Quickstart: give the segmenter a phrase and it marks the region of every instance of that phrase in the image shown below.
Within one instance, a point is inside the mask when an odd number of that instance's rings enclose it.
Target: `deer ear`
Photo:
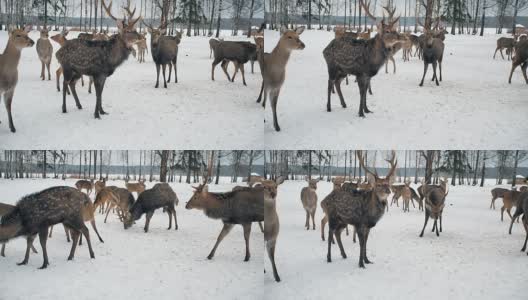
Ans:
[[[297,27],[295,30],[295,32],[299,35],[303,33],[305,29],[305,26],[300,26],[302,27]]]
[[[280,33],[282,34],[286,32],[287,30],[288,32],[288,30],[287,26],[283,25],[282,25],[280,29]]]

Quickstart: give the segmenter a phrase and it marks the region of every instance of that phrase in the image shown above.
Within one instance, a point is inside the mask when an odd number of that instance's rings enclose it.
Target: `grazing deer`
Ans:
[[[160,66],[163,72],[164,88],[167,88],[167,81],[165,76],[167,64],[169,68],[169,77],[168,81],[169,83],[172,71],[174,65],[175,81],[173,82],[177,83],[177,66],[178,46],[181,40],[181,33],[174,37],[166,35],[167,31],[167,23],[163,22],[159,28],[155,28],[143,22],[143,24],[148,27],[148,31],[151,35],[151,55],[156,65],[157,77],[155,88],[159,87]]]
[[[127,189],[111,186],[107,188],[109,188],[112,192],[113,196],[107,197],[106,201],[109,201],[107,206],[106,215],[104,221],[105,224],[110,211],[117,207],[117,213],[119,218],[123,223],[129,216],[131,208],[135,202],[133,195]],[[100,203],[104,203],[104,199],[101,199]],[[97,197],[96,200],[97,203]]]
[[[13,205],[2,203],[0,203],[0,218],[5,215],[9,213],[14,209],[17,208]],[[5,257],[5,250],[6,244],[4,243],[3,242],[0,254],[0,256]],[[33,245],[31,245],[31,249],[33,252],[34,253],[38,253],[36,249],[35,249]]]
[[[206,216],[213,219],[221,219],[224,225],[213,248],[207,258],[212,260],[218,246],[223,239],[230,231],[234,225],[239,224],[243,226],[246,249],[244,261],[249,261],[250,257],[249,244],[249,240],[252,222],[257,222],[264,221],[264,203],[261,189],[251,189],[227,192],[225,193],[217,193],[209,192],[206,184],[207,180],[203,180],[205,181],[197,187],[193,187],[194,191],[193,195],[186,205],[186,209],[196,209],[203,210]],[[265,222],[265,231],[267,226]]]
[[[0,100],[2,95],[4,96],[5,105],[8,115],[9,125],[11,132],[15,133],[16,131],[12,118],[12,114],[11,110],[13,97],[18,80],[18,66],[20,59],[22,49],[34,46],[34,41],[28,37],[28,33],[31,29],[31,26],[26,26],[24,30],[18,29],[9,30],[9,36],[7,44],[3,54],[0,55]]]
[[[509,84],[511,84],[511,79],[514,71],[519,65],[521,66],[521,70],[525,80],[526,84],[528,84],[528,78],[527,74],[528,64],[528,40],[525,39],[518,42],[515,47],[515,51],[516,55],[512,58],[512,66],[509,78]]]
[[[142,37],[136,44],[138,48],[138,59],[139,63],[144,63],[145,61],[145,53],[148,54],[148,47],[146,42],[146,38],[147,34],[146,32],[142,34]]]
[[[83,189],[85,189],[87,195],[91,195],[90,194],[93,189],[94,185],[94,180],[92,179],[89,180],[91,181],[85,180],[78,180],[75,184],[76,188],[80,191],[82,192]]]
[[[514,38],[500,37],[497,41],[497,45],[496,49],[494,53],[493,59],[495,59],[497,51],[501,51],[500,52],[502,59],[504,59],[503,51],[501,50],[506,49],[507,59],[510,60],[510,59],[513,55],[512,51],[513,52],[515,44],[515,40]]]
[[[310,230],[309,221],[311,216],[312,220],[313,230],[315,230],[315,221],[314,219],[317,206],[317,195],[316,191],[317,187],[317,183],[319,182],[319,179],[307,179],[308,185],[301,190],[301,201],[304,209],[306,213],[306,219],[305,226],[306,230]]]
[[[279,234],[280,226],[279,218],[276,210],[276,206],[277,186],[283,182],[279,180],[277,181],[266,180],[261,184],[263,189],[264,207],[264,240],[266,244],[266,249],[267,253],[272,265],[273,272],[274,278],[276,282],[280,282],[280,278],[278,274],[275,262],[275,250],[278,234]]]
[[[169,226],[167,230],[172,229],[172,217],[174,217],[175,226],[175,230],[178,230],[178,226],[175,207],[179,204],[179,200],[171,187],[166,183],[158,183],[151,188],[145,191],[139,195],[137,200],[129,210],[130,213],[124,222],[124,228],[127,229],[131,227],[135,221],[140,219],[143,214],[146,214],[146,220],[144,228],[144,232],[148,232],[150,221],[156,209],[161,208],[165,209],[169,217]]]
[[[57,51],[56,56],[62,67],[64,76],[63,85],[63,100],[62,111],[66,114],[66,86],[69,86],[75,100],[78,109],[83,109],[80,103],[75,88],[75,83],[83,75],[93,76],[96,93],[96,102],[94,116],[96,119],[100,119],[100,115],[106,114],[102,107],[102,92],[107,78],[112,75],[117,68],[129,57],[132,47],[140,38],[140,36],[135,29],[135,25],[141,18],[141,16],[135,19],[129,18],[128,24],[121,20],[119,20],[111,14],[111,9],[112,3],[108,6],[101,0],[103,6],[108,15],[115,21],[119,30],[119,33],[111,37],[109,41],[93,41],[73,40],[67,41],[63,47]]]
[[[125,182],[126,187],[129,192],[131,193],[136,192],[138,196],[138,198],[140,194],[145,191],[146,187],[144,183],[145,182],[144,178],[143,180],[140,180],[136,183],[129,183],[127,178],[127,180]]]
[[[443,209],[445,205],[445,199],[448,193],[448,189],[447,180],[440,180],[440,186],[430,185],[426,184],[424,179],[422,182],[422,186],[421,186],[425,201],[425,220],[423,228],[420,234],[420,237],[423,237],[424,231],[430,217],[434,219],[434,222],[432,230],[434,232],[436,228],[436,235],[439,236],[439,231],[442,232],[442,217]],[[439,227],[437,222],[439,218]]]
[[[513,190],[509,190],[505,192],[504,191],[502,201],[503,199],[503,205],[501,208],[501,223],[503,220],[504,211],[506,210],[506,211],[510,217],[511,218],[513,219],[511,212],[512,207],[517,207],[519,202],[520,194],[521,196],[522,192]]]
[[[442,81],[442,64],[444,48],[444,43],[441,38],[435,37],[433,32],[426,32],[424,44],[422,48],[424,65],[424,70],[421,82],[420,81],[419,87],[423,86],[424,79],[428,68],[429,64],[432,64],[433,68],[433,74],[432,81],[435,81],[437,86],[439,86],[439,81]],[[438,64],[440,76],[438,81],[438,79],[436,72],[437,63]]]
[[[525,228],[526,235],[524,244],[521,250],[523,252],[525,251],[527,247],[528,237],[528,192],[523,192],[519,197],[519,202],[517,206],[516,210],[512,218],[509,229],[509,234],[511,235],[514,222],[515,219],[519,219],[522,214],[522,219],[524,230]],[[528,256],[528,251],[527,254]]]
[[[386,25],[384,18],[379,25],[379,29],[378,33],[374,38],[367,40],[359,40],[347,37],[332,40],[328,46],[323,51],[323,55],[327,64],[328,72],[329,76],[327,94],[328,94],[327,111],[331,112],[331,90],[335,86],[341,102],[342,107],[346,109],[346,104],[343,97],[340,86],[341,82],[348,74],[355,75],[360,91],[360,97],[359,116],[363,118],[365,113],[370,113],[366,103],[366,92],[370,85],[371,78],[375,76],[389,55],[389,49],[402,38],[395,30],[394,25],[398,22],[399,17]],[[376,19],[369,11],[370,4],[366,5],[363,0],[359,0],[369,18]]]
[[[491,193],[492,197],[490,205],[490,209],[495,209],[495,200],[498,198],[502,198],[504,197],[504,193],[509,191],[508,189],[502,188],[495,188],[491,190]]]
[[[273,113],[273,122],[275,131],[280,131],[280,127],[278,123],[277,114],[277,107],[280,90],[284,82],[286,73],[286,66],[291,54],[291,50],[302,50],[305,48],[305,44],[300,40],[299,35],[301,35],[305,28],[304,26],[299,27],[294,30],[289,30],[284,25],[281,29],[282,34],[276,46],[271,53],[264,53],[263,68],[263,76],[262,89],[263,98],[262,105],[265,107],[267,97],[269,96]],[[256,102],[260,102],[261,98],[260,95]]]
[[[372,171],[367,168],[364,161],[362,153],[358,150],[357,154],[360,164],[368,174],[371,187],[369,190],[345,190],[335,191],[330,194],[332,195],[328,200],[329,232],[327,261],[331,263],[331,238],[334,234],[341,252],[343,258],[347,258],[341,239],[341,233],[348,223],[354,226],[357,232],[360,245],[359,268],[365,268],[365,264],[373,263],[368,259],[366,252],[366,245],[370,229],[375,226],[385,212],[385,207],[387,204],[387,198],[390,194],[390,186],[394,178],[394,174],[397,164],[394,150],[392,153],[392,158],[388,161],[391,166],[387,175],[384,179],[379,177],[376,170]]]
[[[50,28],[43,27],[40,31],[40,37],[37,41],[36,47],[37,53],[41,62],[41,74],[40,78],[45,81],[45,70],[47,67],[48,73],[48,80],[51,80],[50,66],[52,58],[53,50],[52,44],[49,40],[49,30],[51,30],[51,26]]]
[[[104,214],[105,210],[105,206],[109,207],[111,203],[119,203],[119,199],[117,195],[114,194],[113,190],[109,187],[104,187],[97,193],[95,198],[94,205],[94,209],[98,209],[96,208],[99,207],[99,212]]]
[[[0,243],[5,243],[12,239],[22,236],[26,236],[27,244],[24,260],[17,265],[26,265],[29,259],[30,249],[37,234],[38,234],[43,254],[43,264],[40,269],[46,268],[49,264],[46,246],[48,234],[48,227],[55,224],[62,223],[72,230],[73,241],[68,260],[73,260],[79,236],[82,233],[87,240],[90,257],[95,258],[90,240],[88,228],[85,226],[82,214],[81,206],[88,198],[88,196],[77,190],[71,187],[54,187],[26,196],[17,202],[16,207],[7,214],[2,217],[0,223]]]

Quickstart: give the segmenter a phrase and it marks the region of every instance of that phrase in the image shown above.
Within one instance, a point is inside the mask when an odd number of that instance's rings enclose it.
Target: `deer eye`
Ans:
[[[290,37],[289,35],[288,39],[292,39],[291,35]]]

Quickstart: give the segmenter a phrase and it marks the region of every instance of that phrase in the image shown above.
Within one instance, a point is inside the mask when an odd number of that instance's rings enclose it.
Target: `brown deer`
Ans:
[[[422,182],[422,186],[421,186],[424,197],[425,203],[425,220],[423,228],[420,234],[420,237],[423,237],[424,231],[430,217],[434,219],[432,231],[434,232],[436,228],[436,235],[439,236],[439,232],[442,232],[442,217],[443,209],[445,205],[445,199],[448,193],[448,189],[447,180],[441,180],[440,186],[426,184],[424,179]],[[439,226],[437,221],[439,220]]]
[[[368,27],[367,31],[359,33],[358,35],[358,39],[360,39],[367,40],[371,38],[371,29],[369,28]]]
[[[129,217],[131,208],[135,202],[133,195],[126,189],[113,186],[108,187],[112,192],[113,196],[107,197],[106,201],[109,201],[107,206],[105,220],[104,218],[104,223],[106,223],[110,211],[116,208],[119,219],[123,222]],[[104,201],[101,197],[101,204]],[[107,189],[105,188],[103,191]],[[97,197],[96,200],[97,203]]]
[[[502,50],[506,48],[507,59],[510,60],[510,59],[513,55],[514,45],[515,47],[515,42],[514,38],[500,37],[497,41],[497,45],[496,49],[494,53],[493,59],[495,59],[497,51],[501,51],[500,52],[502,59],[504,59],[504,56]]]
[[[528,40],[525,39],[518,42],[515,47],[515,51],[516,55],[512,58],[512,66],[509,78],[509,84],[511,84],[511,79],[514,71],[519,65],[521,66],[521,70],[525,80],[526,84],[528,84],[528,78],[527,74],[528,64]]]
[[[146,40],[147,33],[146,32],[142,34],[142,37],[136,44],[138,48],[138,62],[140,63],[144,63],[145,61],[145,53],[148,54],[148,48]]]
[[[512,220],[511,209],[514,207],[518,207],[519,199],[522,193],[523,192],[513,190],[509,190],[505,192],[504,191],[502,201],[503,199],[503,205],[501,208],[501,222],[503,221],[503,217],[505,209]]]
[[[12,114],[11,110],[13,97],[18,80],[18,66],[21,55],[21,49],[31,47],[34,45],[34,41],[28,37],[28,33],[31,29],[31,26],[26,26],[24,30],[18,29],[9,30],[9,36],[7,44],[3,54],[0,55],[0,99],[3,94],[7,112],[8,114],[9,125],[11,132],[15,133],[16,131],[12,118]]]
[[[365,264],[373,263],[367,257],[366,249],[368,237],[371,228],[375,226],[385,212],[385,207],[387,204],[387,199],[390,194],[390,186],[394,178],[394,175],[397,164],[393,150],[391,160],[388,160],[391,166],[386,177],[382,178],[379,177],[376,170],[372,171],[367,168],[362,154],[359,150],[357,154],[360,164],[368,175],[371,186],[370,190],[341,190],[332,192],[327,204],[328,208],[329,225],[327,262],[331,262],[331,237],[335,235],[343,259],[347,257],[341,240],[341,233],[348,223],[356,228],[360,245],[359,268],[365,268]]]
[[[515,219],[519,219],[522,214],[522,219],[524,230],[525,228],[526,235],[523,247],[522,247],[521,251],[525,251],[527,247],[528,237],[528,192],[523,192],[519,197],[519,201],[517,207],[517,208],[512,218],[509,229],[509,234],[511,235],[514,222]],[[527,254],[528,256],[528,251]]]
[[[119,203],[119,198],[118,196],[114,194],[113,190],[109,187],[105,187],[99,191],[96,196],[94,203],[94,209],[98,209],[96,208],[99,207],[99,212],[104,214],[105,210],[105,206],[109,207],[111,203]]]
[[[88,180],[78,180],[75,184],[76,188],[80,191],[82,192],[83,189],[86,190],[86,194],[88,195],[92,192],[94,185],[94,180],[92,179]]]
[[[94,186],[95,192],[95,196],[97,196],[97,195],[102,189],[106,187],[106,178],[103,178],[102,180],[95,182]]]
[[[341,102],[342,107],[347,108],[342,94],[340,85],[342,80],[349,74],[355,75],[360,91],[360,97],[359,116],[363,118],[365,113],[370,113],[366,103],[366,93],[370,85],[371,78],[375,76],[388,57],[389,49],[401,38],[395,30],[394,25],[398,22],[399,17],[386,25],[384,18],[379,25],[379,29],[378,33],[374,38],[367,40],[358,40],[353,38],[347,37],[332,40],[328,46],[323,51],[323,55],[327,64],[328,72],[329,76],[327,94],[328,94],[327,111],[331,112],[331,90],[335,86]],[[367,6],[363,0],[359,0],[369,18],[376,19],[369,11],[369,3]]]
[[[405,212],[409,212],[409,202],[412,201],[412,193],[410,187],[410,181],[406,181],[401,191],[401,195],[403,199],[403,211]],[[413,207],[415,207],[414,204],[413,202]]]
[[[317,187],[317,183],[319,182],[319,179],[307,179],[308,185],[301,190],[301,201],[304,209],[306,213],[306,219],[305,226],[306,230],[310,229],[309,221],[311,216],[312,220],[313,230],[315,230],[315,214],[317,206],[317,195],[316,191]]]
[[[274,278],[278,283],[281,280],[278,274],[275,262],[275,250],[278,234],[279,234],[280,226],[279,218],[276,209],[276,204],[277,188],[282,182],[279,178],[278,181],[267,180],[262,183],[264,203],[264,240],[266,244],[266,250],[272,265]]]
[[[509,191],[508,189],[502,188],[495,188],[491,190],[491,193],[492,197],[490,205],[490,209],[495,209],[495,200],[498,198],[502,198],[504,197],[504,193]]]
[[[254,187],[238,186],[233,187],[232,189],[233,193],[234,191],[238,191],[247,189],[256,188],[260,188],[263,184],[264,182],[268,182],[268,180],[264,180],[263,182],[258,182]],[[264,233],[264,229],[263,222],[258,222],[259,227],[262,233],[263,231]]]
[[[221,67],[229,81],[233,82],[239,69],[242,75],[243,83],[246,86],[244,64],[250,61],[257,59],[257,46],[250,42],[225,41],[218,44],[215,49],[214,54],[215,59],[212,64],[211,77],[214,82],[214,71],[217,65],[221,62]],[[235,72],[231,78],[228,72],[227,67],[230,61],[235,65]]]
[[[132,193],[135,192],[136,192],[138,196],[143,192],[144,192],[146,188],[145,183],[144,185],[145,180],[140,180],[136,183],[129,183],[127,178],[127,180],[125,182],[126,187],[128,191]]]
[[[100,115],[106,114],[102,107],[102,93],[107,78],[112,75],[117,68],[129,57],[132,47],[140,38],[140,36],[135,29],[135,25],[141,18],[141,16],[135,19],[130,18],[127,24],[123,21],[118,19],[111,14],[111,9],[112,3],[108,6],[101,0],[103,6],[108,15],[116,22],[119,32],[108,41],[93,41],[73,40],[67,41],[63,47],[57,51],[56,56],[62,67],[64,76],[63,85],[63,100],[62,111],[66,114],[66,93],[65,88],[69,85],[78,109],[83,109],[80,103],[75,88],[75,84],[82,75],[93,76],[96,93],[96,102],[94,116],[96,119],[100,119]]]
[[[444,43],[441,38],[435,37],[433,32],[430,31],[425,33],[425,39],[422,50],[422,54],[424,65],[424,70],[421,82],[420,81],[419,87],[423,86],[424,79],[428,68],[429,64],[432,64],[433,68],[433,76],[431,81],[435,81],[436,85],[439,86],[439,81],[442,81],[442,64],[444,48]],[[435,71],[438,64],[440,76],[439,80]]]
[[[67,40],[66,36],[67,36],[69,32],[68,30],[64,30],[60,33],[55,35],[50,38],[61,46],[60,47],[64,46]],[[59,67],[56,71],[56,79],[57,91],[60,92],[60,78],[63,72],[61,66],[59,66]],[[69,96],[70,94],[69,87],[68,89],[67,87],[66,91]],[[82,78],[81,76],[81,82],[84,87],[84,85],[83,76]]]
[[[36,47],[37,53],[41,62],[41,74],[40,78],[45,81],[45,70],[47,67],[48,75],[48,80],[51,80],[50,66],[52,58],[53,50],[52,44],[49,40],[49,32],[50,28],[43,27],[40,31],[40,37],[37,41]]]
[[[265,107],[267,98],[269,95],[273,114],[273,122],[275,131],[280,131],[280,127],[278,123],[277,114],[277,107],[280,90],[285,80],[286,66],[291,54],[291,50],[302,50],[306,47],[299,37],[305,29],[304,25],[293,30],[289,30],[284,25],[281,29],[282,34],[276,46],[271,53],[264,53],[263,68],[263,79],[261,93],[263,96],[262,106]],[[261,98],[260,95],[256,102],[260,102]]]

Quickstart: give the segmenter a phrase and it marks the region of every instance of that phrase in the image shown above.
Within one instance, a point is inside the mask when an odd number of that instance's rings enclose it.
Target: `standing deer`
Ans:
[[[91,195],[90,194],[93,189],[94,185],[94,180],[92,179],[88,180],[78,180],[75,184],[76,188],[80,191],[82,192],[83,189],[85,189],[87,195]]]
[[[94,116],[96,119],[100,119],[100,115],[106,114],[102,107],[102,94],[106,79],[114,73],[117,68],[129,57],[132,47],[140,38],[140,36],[135,29],[135,25],[141,18],[141,16],[134,20],[130,17],[127,25],[123,20],[119,20],[111,14],[111,9],[112,3],[108,6],[101,0],[103,6],[108,15],[116,22],[119,33],[111,37],[109,41],[93,41],[73,40],[67,41],[63,47],[55,54],[62,67],[64,75],[63,88],[63,99],[62,112],[66,114],[66,93],[65,88],[69,85],[78,109],[83,109],[80,103],[75,88],[75,84],[82,75],[93,76],[96,93],[96,102]]]
[[[21,55],[21,49],[31,47],[34,45],[34,41],[28,37],[28,33],[31,29],[31,26],[26,26],[24,30],[18,29],[9,30],[9,36],[7,44],[3,54],[0,55],[0,100],[2,95],[4,96],[5,105],[8,115],[9,125],[11,132],[15,133],[16,131],[12,118],[12,114],[11,110],[13,97],[18,80],[18,66]]]
[[[422,186],[421,186],[425,201],[425,219],[423,228],[420,234],[420,237],[423,237],[424,231],[430,217],[434,219],[434,222],[432,230],[434,232],[436,228],[436,235],[439,236],[439,232],[442,232],[442,217],[443,209],[445,205],[445,199],[448,193],[447,179],[443,179],[445,180],[441,180],[440,186],[430,185],[426,184],[424,179],[422,182]],[[437,222],[439,219],[439,227]]]
[[[4,215],[5,215],[11,212],[12,210],[16,208],[16,206],[8,204],[2,203],[0,203],[0,218]],[[6,245],[7,244],[3,243],[1,249],[0,256],[5,257],[5,251]],[[33,245],[31,245],[31,249],[33,252],[34,253],[38,253],[36,249],[35,249]]]
[[[136,44],[138,48],[138,59],[139,63],[144,63],[145,61],[145,53],[149,54],[148,53],[148,47],[146,42],[146,38],[147,34],[146,32],[142,34],[142,37]]]
[[[45,70],[47,67],[48,75],[48,80],[51,80],[50,66],[52,58],[53,50],[52,44],[49,40],[49,32],[50,28],[43,27],[40,31],[40,37],[37,41],[36,47],[37,53],[41,62],[41,74],[40,78],[45,81]]]
[[[61,46],[60,47],[64,46],[67,40],[66,37],[68,35],[69,31],[68,30],[64,30],[60,33],[55,35],[50,38]],[[63,71],[61,66],[60,65],[56,71],[56,79],[57,91],[60,92],[60,76],[62,75]],[[84,87],[83,77],[81,77],[81,82]],[[68,87],[66,91],[69,96],[70,92]]]
[[[508,189],[502,188],[495,188],[491,190],[491,193],[492,197],[490,205],[490,209],[495,209],[495,200],[498,198],[502,198],[504,197],[504,193],[509,191]]]
[[[102,189],[106,187],[106,178],[103,178],[102,180],[95,182],[94,186],[95,192],[95,196],[97,196],[97,195]]]
[[[503,221],[503,217],[505,209],[512,220],[511,209],[514,207],[518,207],[519,199],[522,193],[523,192],[513,190],[509,190],[505,192],[504,192],[502,200],[503,200],[503,205],[501,208],[501,222]]]
[[[528,78],[527,74],[528,64],[528,40],[524,39],[524,40],[519,41],[515,47],[515,51],[516,55],[513,57],[512,62],[512,66],[509,78],[509,84],[511,84],[511,80],[514,70],[520,65],[526,84],[528,84]]]
[[[324,198],[320,203],[320,205],[323,211],[324,215],[321,221],[321,235],[322,241],[325,241],[324,229],[328,221],[328,208],[327,203],[333,196],[330,194]],[[332,181],[333,183],[333,191],[343,190],[347,190],[351,191],[357,189],[357,184],[349,182],[344,183],[340,186],[339,181],[334,178]],[[355,228],[354,229],[353,242],[356,243],[356,239],[357,235]],[[346,234],[348,237],[349,233],[348,226],[345,227]],[[332,235],[331,239],[333,244],[335,244],[334,238]]]
[[[263,99],[262,104],[265,108],[267,98],[269,95],[273,114],[273,122],[275,131],[280,131],[280,127],[278,123],[277,114],[277,107],[279,94],[285,79],[286,73],[286,66],[291,54],[291,50],[302,50],[305,48],[305,44],[301,41],[299,37],[303,32],[305,28],[304,26],[299,27],[294,30],[288,30],[286,26],[281,27],[282,36],[276,46],[271,53],[264,53],[263,60],[263,69],[262,71],[263,79],[261,91],[261,96],[263,93]],[[262,98],[260,95],[256,102],[260,103]]]
[[[502,59],[504,59],[504,56],[502,50],[506,48],[507,59],[510,60],[510,59],[513,55],[514,45],[515,47],[515,42],[514,38],[500,37],[497,41],[497,45],[496,49],[494,53],[493,59],[495,59],[497,51],[501,51],[500,52]]]
[[[442,64],[444,48],[444,43],[441,38],[434,37],[434,34],[431,32],[426,32],[425,36],[425,40],[422,51],[423,52],[424,70],[421,82],[420,81],[419,87],[423,86],[424,79],[428,68],[429,64],[432,64],[433,68],[433,74],[432,81],[435,81],[437,86],[439,86],[439,81],[442,81]],[[436,72],[437,63],[438,64],[440,76],[438,81],[438,79]]]
[[[214,60],[212,64],[211,77],[214,82],[214,71],[217,65],[221,62],[221,67],[230,82],[234,82],[237,71],[240,69],[244,85],[246,85],[245,76],[244,64],[253,59],[257,59],[257,47],[255,44],[248,42],[224,41],[217,45],[214,52]],[[235,66],[235,72],[231,78],[227,70],[228,63],[232,61]]]
[[[283,182],[279,179],[276,181],[267,180],[262,183],[264,203],[264,240],[266,244],[266,251],[271,262],[275,281],[280,282],[280,278],[278,274],[275,262],[275,249],[280,227],[279,218],[276,209],[277,186]]]
[[[515,219],[519,219],[522,214],[522,219],[524,230],[525,228],[526,235],[523,247],[522,247],[521,251],[525,251],[527,247],[528,237],[528,192],[523,192],[519,197],[519,202],[517,206],[517,208],[512,218],[509,229],[509,233],[511,236],[513,224]],[[528,251],[527,254],[528,256]]]
[[[379,177],[376,170],[372,171],[367,168],[362,154],[359,150],[357,154],[360,164],[368,175],[371,188],[367,190],[346,190],[334,191],[328,201],[329,231],[327,261],[331,262],[331,238],[334,233],[343,258],[347,258],[341,239],[341,231],[349,224],[354,225],[357,231],[360,246],[359,267],[364,269],[366,264],[373,263],[367,258],[366,246],[370,229],[376,225],[385,212],[385,207],[387,204],[387,199],[390,194],[390,186],[393,180],[397,162],[395,159],[395,152],[392,150],[392,158],[388,161],[391,167],[386,177],[382,178]]]
[[[401,195],[403,199],[403,211],[405,212],[409,212],[409,202],[412,201],[412,193],[410,187],[410,181],[406,181],[401,191]],[[414,204],[413,202],[413,206],[414,208]]]
[[[148,30],[151,35],[151,55],[156,65],[157,77],[155,88],[159,88],[159,83],[160,67],[162,67],[163,72],[164,88],[167,88],[166,71],[167,64],[169,68],[169,79],[169,83],[172,71],[172,66],[174,66],[175,80],[174,82],[177,83],[177,64],[178,46],[181,39],[181,35],[174,37],[165,35],[167,31],[167,23],[163,22],[162,23],[159,28],[155,28],[143,22],[144,25],[147,26]]]
[[[136,192],[138,196],[138,198],[140,194],[145,191],[146,187],[144,183],[145,181],[144,179],[139,181],[138,183],[129,183],[127,178],[127,180],[125,182],[126,187],[129,192],[131,193]]]
[[[358,40],[353,38],[347,37],[332,40],[328,46],[323,51],[323,55],[327,64],[328,72],[329,76],[327,93],[328,97],[327,106],[327,111],[331,112],[331,90],[335,86],[341,102],[342,107],[346,109],[346,104],[343,97],[340,86],[341,82],[348,74],[355,75],[360,92],[360,97],[359,116],[363,118],[365,113],[370,113],[366,101],[366,94],[370,84],[371,78],[375,76],[389,55],[389,49],[402,38],[395,30],[394,25],[398,22],[399,17],[386,25],[384,18],[378,26],[379,30],[377,35],[373,38],[368,40]],[[366,5],[363,0],[359,0],[361,4],[370,18],[376,20],[369,10],[370,3]]]
[[[315,214],[317,206],[317,195],[316,191],[317,187],[317,183],[319,182],[319,179],[307,179],[308,185],[301,190],[301,201],[304,209],[306,213],[306,219],[305,226],[306,230],[310,229],[309,221],[311,216],[312,220],[313,230],[315,230]]]

